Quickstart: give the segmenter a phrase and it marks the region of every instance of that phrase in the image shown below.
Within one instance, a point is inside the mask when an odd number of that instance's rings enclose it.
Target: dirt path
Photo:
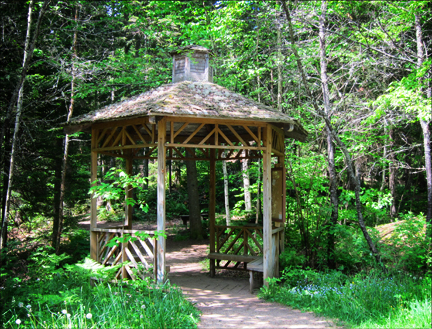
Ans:
[[[188,299],[192,301],[202,312],[201,322],[197,328],[327,328],[336,326],[326,320],[318,317],[311,313],[304,313],[279,304],[266,302],[249,293],[249,282],[247,276],[230,276],[229,271],[219,274],[214,278],[210,278],[200,263],[206,259],[208,240],[198,244],[188,241],[175,241],[168,238],[167,245],[167,264],[171,266],[171,271],[169,278],[171,282],[182,288]]]
[[[175,235],[171,233],[168,237],[166,259],[171,269],[168,277],[170,281],[181,288],[189,300],[193,302],[202,312],[201,321],[197,328],[330,328],[336,328],[334,324],[322,318],[317,317],[312,313],[304,313],[276,303],[270,303],[259,299],[249,292],[249,283],[248,274],[240,275],[234,271],[226,271],[222,273],[217,273],[215,278],[210,278],[208,271],[204,271],[202,263],[206,258],[208,251],[209,241],[205,240],[197,244],[189,240],[175,241]],[[156,224],[134,224],[134,229],[156,230]],[[172,220],[167,223],[168,228],[175,226],[179,227],[180,221]],[[110,227],[119,223],[112,223],[98,222],[99,227]],[[89,221],[79,223],[83,229],[89,229],[90,225]]]

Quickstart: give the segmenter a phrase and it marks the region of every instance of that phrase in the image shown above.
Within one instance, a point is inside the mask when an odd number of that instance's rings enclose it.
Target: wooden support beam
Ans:
[[[210,233],[210,253],[215,253],[215,217],[216,195],[216,164],[215,149],[210,149],[210,171],[209,194],[209,211]],[[215,259],[210,259],[210,276],[213,277],[215,276]]]
[[[235,149],[254,150],[265,150],[265,147],[248,146],[236,145],[210,145],[190,144],[170,144],[170,143],[165,146],[170,147],[176,147],[193,148],[197,148],[218,149]],[[133,147],[138,147],[138,145],[137,145]]]
[[[264,272],[263,276],[265,285],[268,286],[266,279],[274,276],[274,255],[272,252],[272,237],[271,194],[271,164],[272,130],[269,124],[263,131],[263,142],[265,149],[263,153],[263,224],[264,268]]]
[[[125,208],[125,216],[124,227],[128,229],[132,229],[132,221],[133,209],[132,205],[128,205],[126,201]],[[133,162],[131,150],[125,150],[127,156],[126,159],[126,174],[131,175],[132,175]],[[133,196],[132,186],[129,186],[125,188],[125,199],[131,199]]]
[[[90,255],[93,260],[97,261],[98,256],[97,253],[97,233],[91,230],[97,227],[97,200],[92,193],[91,202],[91,206],[90,229]],[[97,159],[98,153],[92,149],[96,148],[97,138],[97,134],[95,129],[92,130],[91,146],[92,150],[91,155],[91,182],[93,183],[97,178]],[[93,187],[96,184],[92,184]]]
[[[165,232],[166,224],[166,217],[165,208],[166,204],[165,185],[166,163],[166,121],[164,117],[158,123],[158,164],[157,187],[157,230],[160,232]],[[155,257],[157,258],[157,273],[156,275],[158,283],[163,283],[165,280],[165,252],[166,242],[164,237],[160,236],[158,239],[157,248]]]

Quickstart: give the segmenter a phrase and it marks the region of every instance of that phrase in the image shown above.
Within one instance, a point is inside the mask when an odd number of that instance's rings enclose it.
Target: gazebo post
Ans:
[[[166,121],[163,117],[158,123],[158,141],[157,145],[158,151],[158,164],[157,187],[157,228],[158,232],[165,232],[166,224],[166,218],[165,207],[166,203],[165,186],[166,162]],[[156,277],[158,283],[163,283],[165,276],[165,255],[166,239],[162,236],[158,237],[156,252],[157,262],[157,272]]]
[[[268,282],[264,280],[274,276],[274,255],[272,251],[272,227],[271,204],[271,161],[272,139],[272,131],[271,126],[267,123],[263,133],[263,146],[266,148],[263,152],[263,241],[264,256],[263,259],[263,274],[264,284],[268,287]]]
[[[125,219],[124,224],[125,228],[130,229],[132,229],[132,215],[133,207],[126,202],[125,207]],[[127,175],[132,175],[132,167],[133,163],[132,152],[131,150],[124,150],[124,153],[127,155],[126,160],[126,166],[125,170]],[[133,193],[132,188],[131,186],[127,186],[125,189],[125,199],[129,199],[133,197]]]
[[[215,253],[215,214],[216,192],[216,166],[215,149],[210,149],[210,172],[209,195],[209,211],[210,233],[210,253]],[[215,259],[210,259],[210,276],[213,277],[215,276]]]
[[[128,229],[132,229],[132,206],[125,201],[125,212],[124,227],[122,228]],[[132,150],[123,150],[124,154],[126,157],[125,171],[127,175],[132,175],[132,163],[133,161],[131,155]],[[128,256],[126,250],[128,247],[128,242],[122,242],[122,263],[128,262]],[[132,190],[130,186],[125,187],[125,200],[132,197]],[[128,275],[125,265],[122,268],[122,279],[128,279]],[[123,233],[122,236],[123,238]]]
[[[97,200],[92,193],[91,204],[90,229],[90,258],[98,262],[97,233],[92,231],[97,227]],[[96,147],[97,141],[97,137],[96,130],[92,128],[91,147],[92,151],[91,152],[91,182],[93,183],[97,178],[97,151],[93,151]],[[92,184],[93,187],[96,184]]]

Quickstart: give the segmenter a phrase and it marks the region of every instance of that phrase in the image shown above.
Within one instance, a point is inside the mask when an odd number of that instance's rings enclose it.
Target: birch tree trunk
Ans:
[[[256,210],[256,218],[255,223],[258,224],[261,211],[260,195],[261,183],[261,159],[257,159],[257,172],[258,170],[257,177],[257,191]]]
[[[244,190],[245,210],[248,212],[250,212],[252,208],[251,195],[249,188],[250,186],[249,168],[248,161],[247,159],[243,159],[242,161],[241,159],[242,169],[243,184]]]
[[[391,161],[389,165],[389,188],[391,193],[392,199],[392,203],[390,207],[390,217],[393,222],[396,215],[396,197],[397,199],[396,192],[396,164],[394,150],[394,128],[390,128],[389,132],[390,150],[390,159]]]
[[[297,51],[297,46],[294,40],[294,33],[290,13],[285,0],[281,0],[282,5],[287,18],[292,51],[295,56],[299,72],[301,76],[301,79],[308,97],[312,103],[316,115],[323,119],[330,134],[342,152],[347,166],[348,175],[354,186],[356,206],[357,216],[360,227],[369,247],[378,263],[382,265],[384,270],[387,271],[382,262],[381,257],[366,228],[362,212],[362,205],[360,199],[361,188],[360,187],[360,182],[354,171],[353,161],[344,142],[339,138],[332,125],[330,119],[322,109],[318,105],[310,90],[309,86],[307,82],[305,72],[299,55]]]
[[[426,217],[429,228],[428,226],[427,234],[432,238],[432,227],[431,229],[432,221],[432,171],[431,148],[430,118],[428,122],[424,117],[420,117],[420,122],[423,134],[424,147],[425,159],[425,164],[427,184],[427,206]],[[420,15],[417,13],[415,16],[416,40],[417,46],[417,68],[420,69],[423,64],[424,60],[423,43],[422,31],[420,19]],[[432,89],[429,80],[426,92],[427,99],[432,99]],[[429,76],[432,73],[428,72]]]
[[[279,23],[277,23],[277,53],[277,66],[278,78],[277,93],[278,91],[277,98],[277,107],[279,112],[282,112],[282,54],[281,49],[282,45],[281,38],[281,27]]]
[[[338,220],[338,205],[337,182],[335,163],[335,153],[331,133],[328,127],[326,127],[327,139],[328,162],[328,166],[330,186],[330,197],[332,209],[330,221],[328,228],[328,245],[327,247],[328,263],[329,268],[335,269],[336,265],[334,257],[335,239],[334,231]],[[329,119],[331,115],[331,109],[329,95],[330,95],[328,85],[327,67],[326,48],[326,36],[325,25],[327,6],[327,2],[323,0],[321,7],[321,14],[319,18],[319,38],[320,56],[321,76],[321,80],[323,96],[324,112]]]
[[[224,198],[225,202],[226,220],[226,225],[229,226],[231,222],[230,212],[229,203],[229,195],[228,182],[227,163],[226,161],[222,161],[222,165],[224,180]]]
[[[12,143],[10,161],[6,191],[5,203],[2,219],[0,238],[0,248],[2,249],[6,247],[7,241],[7,230],[10,207],[10,202],[13,179],[15,158],[17,150],[17,143],[23,104],[24,84],[30,62],[33,56],[34,47],[39,34],[41,22],[47,8],[49,1],[45,1],[40,11],[32,41],[30,42],[31,37],[32,15],[34,4],[34,0],[32,0],[29,5],[27,24],[27,29],[25,41],[21,78],[17,87],[18,92],[17,95],[13,94],[9,106],[12,110],[16,99],[16,112],[14,132],[12,139]]]
[[[64,201],[65,189],[67,166],[68,154],[70,138],[67,133],[64,140],[64,147],[62,163],[62,168],[59,198],[57,218],[54,218],[53,224],[52,245],[55,250],[57,255],[59,252],[60,240],[63,226],[64,210]],[[77,48],[77,33],[78,15],[79,9],[77,4],[75,10],[75,28],[73,40],[72,70],[71,93],[70,105],[68,110],[67,121],[65,122],[69,122],[73,114],[75,99],[76,74]]]

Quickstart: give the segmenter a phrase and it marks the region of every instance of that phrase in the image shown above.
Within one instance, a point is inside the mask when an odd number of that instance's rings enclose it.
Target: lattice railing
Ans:
[[[263,253],[262,241],[263,239],[262,227],[244,226],[215,226],[216,242],[216,252],[221,253],[239,255],[247,255],[256,256]]]
[[[216,247],[215,251],[218,255],[216,261],[216,268],[235,269],[243,269],[247,268],[244,264],[252,260],[258,256],[263,254],[263,228],[258,226],[215,226],[215,235]],[[225,258],[223,255],[227,255],[226,260]],[[240,266],[243,262],[243,267]],[[229,267],[230,264],[234,265]]]
[[[126,278],[128,277],[134,280],[137,278],[136,275],[143,276],[150,272],[156,267],[155,260],[155,253],[157,240],[154,237],[154,232],[150,231],[115,229],[107,229],[97,228],[92,230],[97,232],[97,261],[103,265],[108,266],[112,266],[128,262],[127,264],[121,267],[114,277],[117,279]],[[109,242],[113,239],[124,236],[125,233],[134,238],[125,243],[119,243],[110,247]],[[147,233],[151,237],[143,239],[136,235],[137,232]]]

